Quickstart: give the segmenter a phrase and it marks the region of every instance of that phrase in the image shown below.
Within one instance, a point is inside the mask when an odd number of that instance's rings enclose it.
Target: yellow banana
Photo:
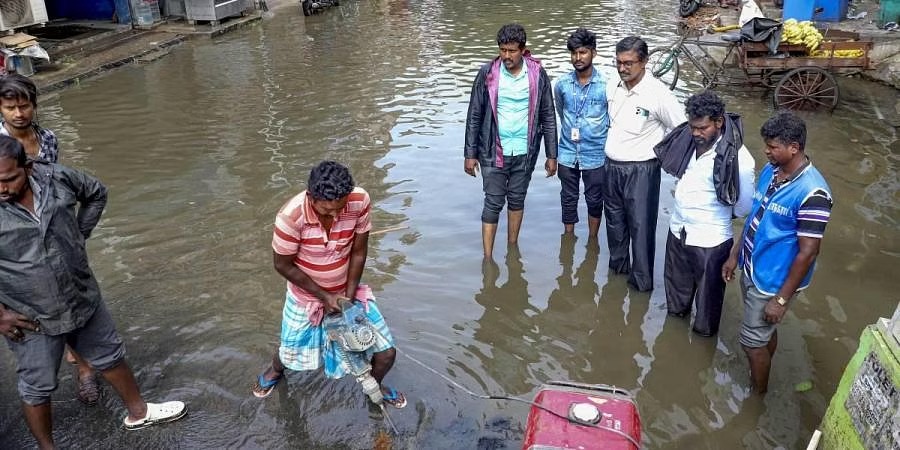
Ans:
[[[865,56],[865,52],[860,49],[847,49],[845,50],[837,50],[833,51],[833,57],[838,58],[859,58]],[[818,50],[811,53],[811,56],[816,57],[827,58],[832,57],[832,51],[826,50]]]
[[[816,50],[819,46],[823,38],[822,34],[816,29],[812,22],[808,21],[797,22],[795,19],[789,19],[783,23],[782,37],[782,41],[789,44],[802,45],[806,46],[810,52]]]
[[[732,25],[728,25],[716,27],[711,28],[715,32],[722,32],[740,29],[741,27],[740,25],[734,24]]]

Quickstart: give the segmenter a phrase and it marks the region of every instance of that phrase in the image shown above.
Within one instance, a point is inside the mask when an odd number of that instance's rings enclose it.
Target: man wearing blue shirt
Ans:
[[[602,190],[605,156],[605,146],[609,123],[606,93],[606,78],[591,64],[596,54],[596,38],[594,33],[584,28],[579,28],[566,40],[574,71],[560,78],[554,90],[557,111],[561,122],[558,150],[558,174],[561,184],[560,200],[565,233],[574,233],[574,224],[579,221],[577,209],[579,197],[580,180],[584,183],[584,196],[587,204],[589,239],[597,239],[603,208],[603,194]]]

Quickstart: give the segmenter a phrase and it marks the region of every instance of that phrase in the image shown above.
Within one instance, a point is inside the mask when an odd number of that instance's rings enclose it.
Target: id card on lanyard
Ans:
[[[573,81],[573,89],[574,105],[575,107],[574,111],[576,119],[575,118],[575,123],[570,132],[570,139],[574,142],[580,142],[580,132],[579,125],[581,122],[582,112],[589,98],[593,83],[589,82],[586,88],[586,93],[584,88],[580,88],[577,81],[577,76]],[[580,102],[578,100],[578,92],[580,91],[585,92]]]

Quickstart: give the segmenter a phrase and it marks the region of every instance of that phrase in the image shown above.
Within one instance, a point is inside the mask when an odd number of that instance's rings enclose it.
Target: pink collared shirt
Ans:
[[[347,203],[332,225],[330,232],[326,233],[313,209],[310,196],[304,191],[289,200],[281,209],[276,217],[273,236],[272,247],[277,254],[294,257],[294,264],[299,268],[324,290],[331,293],[342,293],[346,288],[349,269],[350,254],[356,234],[366,233],[371,230],[370,214],[370,197],[364,189],[356,187],[350,195]],[[287,286],[294,298],[307,307],[307,312],[319,312],[322,304],[314,295],[288,281]],[[356,298],[364,301],[372,296],[371,290],[362,284],[357,291]],[[310,313],[311,322],[315,323]]]

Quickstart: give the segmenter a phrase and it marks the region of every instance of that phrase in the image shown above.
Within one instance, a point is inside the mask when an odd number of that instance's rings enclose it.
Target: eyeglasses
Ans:
[[[622,61],[615,58],[613,58],[612,62],[616,67],[620,67],[623,66],[628,69],[632,68],[634,65],[639,63],[642,61],[636,60],[626,61]]]

